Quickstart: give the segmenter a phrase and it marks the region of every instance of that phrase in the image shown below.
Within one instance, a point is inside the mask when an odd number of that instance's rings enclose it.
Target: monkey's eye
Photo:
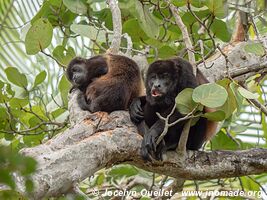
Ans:
[[[156,78],[156,74],[151,74],[150,77],[150,79],[155,79]]]
[[[168,73],[163,73],[162,76],[164,78],[170,78],[170,74]]]
[[[81,71],[80,67],[74,67],[72,70],[72,72],[80,72]]]

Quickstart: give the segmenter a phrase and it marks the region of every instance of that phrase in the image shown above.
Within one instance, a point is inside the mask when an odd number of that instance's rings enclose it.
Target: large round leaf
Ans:
[[[63,0],[64,5],[72,12],[78,14],[86,14],[87,12],[87,7],[85,3],[84,2],[86,1],[78,0]]]
[[[46,48],[50,45],[52,39],[53,29],[52,24],[51,26],[50,22],[46,19],[41,18],[34,22],[34,23],[27,33],[26,36],[25,41],[25,45],[27,54],[32,55],[33,55]]]
[[[198,103],[200,103],[205,106],[212,108],[215,108],[223,105],[227,99],[228,95],[226,90],[221,86],[215,83],[207,83],[209,84],[205,84],[201,85],[194,89],[192,96],[193,100]]]
[[[93,40],[96,40],[100,42],[104,42],[106,38],[105,35],[106,34],[105,31],[101,30],[97,30],[94,26],[92,26],[81,24],[72,24],[70,28],[71,30],[72,31],[82,36],[87,37]]]
[[[187,114],[189,113],[196,107],[197,103],[192,100],[192,96],[193,90],[192,88],[186,88],[178,94],[175,100],[176,104],[176,106],[178,110],[181,114]]]
[[[228,42],[231,38],[231,36],[228,30],[226,22],[222,21],[224,20],[214,19],[213,24],[212,22],[211,28],[212,32],[220,39],[225,42]]]

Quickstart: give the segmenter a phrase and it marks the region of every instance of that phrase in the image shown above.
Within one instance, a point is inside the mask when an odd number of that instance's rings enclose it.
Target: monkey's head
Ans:
[[[193,68],[191,64],[187,61],[181,58],[172,59],[156,61],[149,66],[147,74],[146,84],[147,100],[152,104],[170,105],[170,104],[174,103],[175,99],[179,92],[186,88],[193,88],[197,87],[197,83],[196,78],[193,73]]]
[[[146,86],[147,100],[152,104],[167,104],[167,105],[171,104],[178,93],[177,90],[177,86],[179,79],[179,69],[172,60],[163,60],[161,61],[157,61],[151,64],[148,69],[146,81]]]
[[[74,87],[76,87],[82,90],[86,88],[94,79],[99,77],[107,73],[108,69],[106,61],[104,57],[102,56],[95,56],[89,59],[86,59],[78,57],[74,58],[69,64],[67,68],[67,77]]]

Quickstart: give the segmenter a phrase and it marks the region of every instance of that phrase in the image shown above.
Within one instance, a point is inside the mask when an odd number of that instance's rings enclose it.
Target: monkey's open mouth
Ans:
[[[161,97],[163,95],[160,91],[156,89],[152,89],[151,92],[152,97]]]

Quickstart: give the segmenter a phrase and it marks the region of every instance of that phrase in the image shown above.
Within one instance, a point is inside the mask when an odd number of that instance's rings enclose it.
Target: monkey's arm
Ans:
[[[167,132],[167,138],[164,137],[162,141],[158,144],[157,145],[157,141],[160,135],[163,134],[165,127],[165,121],[158,119],[149,130],[145,133],[142,145],[142,154],[144,158],[144,159],[149,160],[149,154],[153,157],[154,157],[158,160],[162,160],[162,153],[169,149],[170,149],[176,146],[176,139],[179,139],[181,131],[182,131],[185,121],[182,121],[171,127],[168,127]],[[168,123],[171,123],[177,120],[183,116],[179,113],[180,112],[175,111],[170,118]]]
[[[133,100],[131,104],[130,103],[129,111],[130,117],[133,123],[137,124],[141,123],[142,120],[144,120],[144,112],[143,108],[146,103],[146,96],[140,96],[142,97],[138,97],[134,99]]]
[[[141,154],[144,160],[148,160],[151,161],[150,155],[155,156],[157,149],[156,141],[159,136],[163,132],[165,124],[164,125],[164,121],[160,120],[157,121],[157,122],[153,124],[153,126],[149,129],[147,129],[144,135],[144,136],[141,147]]]
[[[78,104],[82,110],[86,110],[91,111],[90,108],[90,106],[85,97],[84,93],[80,91],[79,90],[79,94],[77,96],[77,100]]]

